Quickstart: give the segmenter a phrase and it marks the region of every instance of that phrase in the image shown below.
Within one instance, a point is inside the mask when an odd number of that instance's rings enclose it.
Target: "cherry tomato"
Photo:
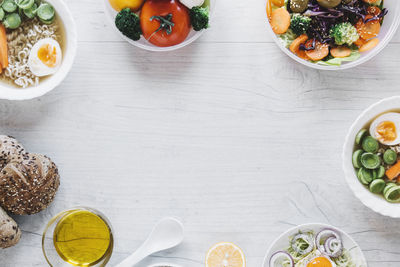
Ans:
[[[189,13],[189,9],[182,4],[177,0],[146,0],[141,10],[140,16],[140,20],[143,36],[151,43],[157,46],[166,47],[176,45],[184,41],[187,37],[191,29],[191,25]],[[171,32],[169,34],[167,29],[163,28],[159,30],[162,19],[167,19],[174,24],[170,28]]]

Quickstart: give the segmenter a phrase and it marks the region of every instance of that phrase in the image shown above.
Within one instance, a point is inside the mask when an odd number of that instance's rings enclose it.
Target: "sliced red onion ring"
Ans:
[[[288,252],[281,251],[277,251],[279,252],[275,252],[271,257],[269,263],[269,267],[280,267],[284,266],[281,264],[286,261],[290,264],[291,267],[294,267],[294,261],[290,254],[286,253]]]
[[[343,246],[341,238],[338,232],[332,229],[322,229],[316,236],[315,241],[317,248],[320,252],[322,252],[331,257],[335,258],[341,256],[343,252]]]
[[[293,250],[301,255],[304,255],[310,253],[314,248],[314,242],[310,236],[305,234],[300,233],[296,235],[295,235],[292,240],[291,242],[291,246]],[[306,249],[302,249],[300,248],[296,245],[296,241],[300,239],[302,239],[307,242],[308,246]]]

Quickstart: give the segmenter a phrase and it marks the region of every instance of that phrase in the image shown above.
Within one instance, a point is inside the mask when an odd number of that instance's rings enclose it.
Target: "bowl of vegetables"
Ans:
[[[396,0],[266,0],[266,12],[269,23],[267,28],[280,48],[293,59],[309,67],[325,70],[336,70],[352,68],[373,58],[390,42],[400,23],[400,1]]]
[[[111,21],[113,27],[121,36],[124,39],[133,45],[149,51],[170,51],[178,49],[190,44],[200,37],[205,30],[210,27],[210,16],[215,6],[215,0],[104,0],[106,13]]]
[[[356,120],[351,127],[345,141],[343,149],[343,167],[347,183],[356,196],[360,199],[363,204],[380,214],[396,218],[400,218],[400,96],[396,96],[390,98],[384,99],[366,109]]]
[[[263,267],[307,267],[311,266],[316,267],[336,267],[343,266],[366,267],[367,265],[364,255],[357,243],[347,234],[343,231],[332,226],[324,224],[313,223],[300,225],[292,228],[280,235],[271,245],[264,259]]]

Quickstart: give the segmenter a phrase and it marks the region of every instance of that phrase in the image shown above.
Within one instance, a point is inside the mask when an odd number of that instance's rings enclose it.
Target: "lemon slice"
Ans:
[[[216,244],[208,251],[206,259],[206,267],[245,267],[246,265],[245,257],[243,251],[239,247],[232,243],[227,242],[224,242]]]

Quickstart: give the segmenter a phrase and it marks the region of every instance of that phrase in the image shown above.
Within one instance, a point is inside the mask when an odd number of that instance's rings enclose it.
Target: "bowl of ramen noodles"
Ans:
[[[77,48],[77,31],[73,17],[66,4],[61,0],[3,0],[0,7],[0,99],[17,100],[24,100],[39,97],[54,89],[65,79],[73,64]]]

